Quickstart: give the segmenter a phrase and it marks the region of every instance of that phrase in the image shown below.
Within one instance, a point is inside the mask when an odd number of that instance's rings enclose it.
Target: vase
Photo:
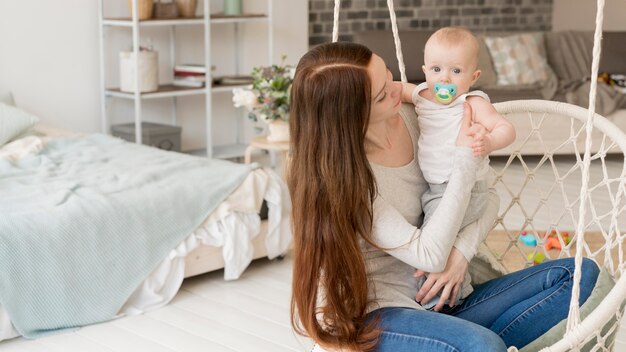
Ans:
[[[271,142],[289,142],[289,123],[286,121],[278,119],[280,120],[274,120],[268,123],[269,134],[267,140]]]
[[[138,20],[144,20],[152,18],[153,14],[153,10],[154,2],[153,0],[138,0],[137,4],[138,14]],[[128,0],[128,7],[132,19],[132,10],[133,0]]]
[[[241,15],[242,13],[242,0],[224,0],[224,14],[227,15]]]
[[[178,8],[178,12],[181,17],[189,18],[191,17],[195,17],[196,15],[197,0],[176,0],[176,4]]]
[[[178,7],[174,0],[167,1],[161,0],[157,0],[154,4],[153,14],[154,18],[161,19],[172,19],[178,17]]]

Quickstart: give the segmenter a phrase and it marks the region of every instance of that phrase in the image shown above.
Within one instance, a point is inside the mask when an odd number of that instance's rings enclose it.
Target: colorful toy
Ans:
[[[561,244],[558,238],[556,230],[553,229],[550,234],[547,233],[543,235],[546,241],[546,242],[544,246],[546,250],[555,249],[560,250],[562,249]],[[570,243],[571,241],[568,232],[565,231],[560,233],[563,240],[566,245]]]
[[[530,253],[527,257],[527,258],[529,261],[533,261],[534,265],[540,264],[545,260],[545,256],[542,252],[538,252],[536,253]]]
[[[537,241],[535,237],[531,234],[529,234],[525,231],[522,231],[520,235],[520,239],[522,242],[523,243],[528,246],[535,246],[537,245]]]
[[[435,83],[434,88],[435,93],[435,97],[437,101],[443,104],[449,104],[454,98],[457,92],[456,84],[449,84]]]
[[[546,239],[546,242],[544,246],[546,250],[555,249],[561,250],[561,245],[558,239],[559,238],[552,237],[550,237]]]

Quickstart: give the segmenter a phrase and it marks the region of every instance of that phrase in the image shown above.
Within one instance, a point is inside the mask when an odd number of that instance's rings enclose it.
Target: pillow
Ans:
[[[553,73],[547,62],[545,54],[545,48],[542,34],[534,33],[529,33],[502,37],[485,37],[485,42],[491,55],[497,75],[497,85],[528,84],[542,81],[546,81]]]
[[[626,45],[624,45],[626,38],[626,31],[616,32],[610,32],[604,31],[601,44],[602,46],[602,54],[600,59],[599,68],[600,72],[605,72],[619,74],[626,74]]]
[[[19,109],[1,102],[0,103],[0,147],[12,139],[34,126],[39,120],[39,118]]]
[[[475,255],[469,263],[468,271],[471,277],[471,281],[472,285],[478,285],[493,279],[500,277],[508,271],[498,262],[498,260],[490,249],[483,243],[481,243]]]
[[[565,84],[575,81],[579,82],[591,76],[591,68],[593,45],[593,31],[559,31],[557,32],[547,32],[545,35],[545,42],[546,46],[548,63],[559,79]],[[602,55],[604,58],[604,49]]]
[[[613,280],[606,270],[602,267],[595,286],[586,302],[580,307],[580,316],[581,320],[587,317],[602,301],[615,285]],[[525,352],[538,351],[543,348],[552,345],[562,339],[566,330],[567,319],[564,319],[541,336],[520,350],[520,352]],[[593,339],[580,349],[580,351],[591,351],[597,341]],[[616,322],[614,316],[611,321],[602,330],[603,337],[608,332],[608,326]],[[610,345],[611,341],[615,338],[616,330],[607,339],[606,345]]]
[[[481,75],[478,80],[473,87],[479,88],[483,87],[496,85],[497,81],[497,76],[491,56],[488,49],[482,36],[477,36],[479,43],[478,67],[481,71]]]
[[[15,106],[13,98],[11,93],[9,92],[0,92],[0,103],[3,103],[8,105]]]

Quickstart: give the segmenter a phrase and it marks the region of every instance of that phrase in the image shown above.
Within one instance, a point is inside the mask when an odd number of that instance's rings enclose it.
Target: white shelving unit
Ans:
[[[102,129],[105,134],[110,132],[110,120],[108,116],[107,105],[108,99],[117,98],[133,100],[134,106],[135,140],[138,144],[142,142],[142,100],[153,99],[172,98],[172,124],[177,126],[177,97],[195,95],[205,95],[206,143],[206,149],[191,151],[194,155],[205,155],[210,158],[229,158],[243,156],[247,145],[240,142],[241,123],[237,124],[237,141],[234,145],[212,146],[212,105],[214,93],[224,93],[241,86],[228,85],[220,86],[212,86],[213,79],[211,71],[211,29],[212,25],[233,24],[236,44],[234,56],[235,66],[234,76],[240,74],[239,56],[241,43],[241,39],[239,35],[239,25],[252,22],[267,22],[268,50],[268,65],[273,63],[273,25],[272,14],[273,0],[267,0],[267,12],[263,14],[244,14],[237,16],[230,16],[219,14],[212,14],[210,8],[210,0],[203,0],[203,16],[193,18],[159,19],[139,20],[137,15],[138,1],[132,0],[132,18],[109,18],[105,16],[104,0],[99,0],[100,46],[101,83],[102,109]],[[174,86],[170,83],[160,84],[158,90],[154,92],[140,93],[137,89],[134,93],[123,92],[118,88],[107,87],[106,82],[107,71],[105,73],[106,31],[111,28],[119,27],[131,29],[135,64],[136,68],[138,64],[140,40],[141,36],[140,31],[143,27],[169,27],[170,61],[172,65],[176,65],[176,26],[203,26],[204,32],[204,64],[207,69],[205,88],[194,88]],[[139,82],[139,70],[136,70],[135,82]]]

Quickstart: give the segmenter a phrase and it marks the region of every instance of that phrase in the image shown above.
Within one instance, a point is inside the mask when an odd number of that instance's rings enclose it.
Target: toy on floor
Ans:
[[[525,231],[522,231],[520,235],[520,239],[524,245],[525,244],[527,246],[531,246],[533,247],[537,245],[537,241],[535,237],[531,234],[529,234]]]
[[[534,265],[540,264],[545,260],[545,256],[542,252],[538,252],[536,253],[530,253],[527,257],[527,258],[529,261],[533,261]]]
[[[544,247],[546,250],[555,249],[560,250],[562,249],[561,244],[558,238],[556,230],[553,229],[550,234],[545,233],[544,237],[546,241]],[[568,232],[563,231],[565,232],[561,232],[561,236],[563,240],[566,245],[570,243],[571,241]]]

